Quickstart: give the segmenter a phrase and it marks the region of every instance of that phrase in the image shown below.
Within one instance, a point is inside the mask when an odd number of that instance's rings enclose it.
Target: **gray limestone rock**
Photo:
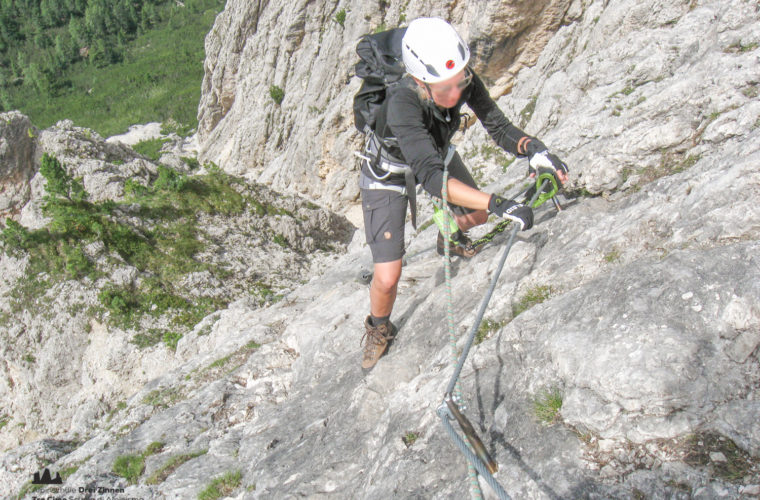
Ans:
[[[536,211],[536,227],[517,236],[487,311],[480,342],[474,346],[461,377],[466,413],[499,465],[498,479],[513,498],[743,498],[757,494],[760,475],[760,205],[760,137],[757,74],[760,12],[754,2],[583,1],[547,3],[532,23],[525,19],[536,5],[512,12],[508,3],[406,6],[405,16],[447,15],[479,44],[478,64],[487,71],[506,71],[499,103],[508,116],[542,139],[571,165],[571,179],[559,214],[548,203]],[[240,471],[234,498],[463,498],[469,495],[466,461],[446,435],[436,414],[452,369],[443,268],[434,248],[437,227],[422,225],[431,215],[430,203],[420,196],[419,232],[406,225],[407,254],[391,319],[400,330],[388,352],[367,375],[360,368],[363,321],[370,308],[366,272],[373,267],[362,229],[333,230],[348,243],[308,263],[296,255],[317,251],[340,217],[281,194],[279,202],[299,220],[289,225],[281,215],[230,220],[210,215],[205,222],[214,243],[203,258],[229,260],[237,273],[249,266],[282,276],[282,300],[262,306],[244,295],[208,316],[178,342],[176,352],[133,350],[125,336],[92,322],[89,336],[53,334],[84,327],[85,318],[54,314],[43,326],[30,311],[3,332],[4,377],[0,377],[0,396],[8,423],[2,430],[0,495],[12,496],[45,464],[54,471],[75,469],[65,484],[125,488],[125,496],[192,498],[224,472]],[[356,142],[350,114],[351,83],[346,84],[356,36],[383,20],[397,21],[404,7],[392,1],[379,13],[374,5],[348,4],[345,28],[332,19],[337,9],[319,2],[293,6],[230,2],[206,40],[206,73],[199,111],[201,156],[288,192],[304,192],[347,214],[355,208],[350,153]],[[474,258],[451,263],[455,344],[460,350],[508,237],[501,233]],[[485,191],[512,193],[524,177],[525,165],[495,151],[478,125],[457,136],[458,148]],[[166,445],[145,460],[145,470],[133,486],[112,471],[118,456],[143,453],[156,440]],[[244,229],[251,225],[280,233],[298,252],[269,260],[253,250],[279,251]],[[82,283],[68,283],[50,294],[57,312],[75,295],[94,300]],[[225,286],[198,272],[183,278],[201,296],[223,293]],[[0,258],[4,290],[17,276],[24,259]],[[42,406],[36,417],[37,389],[42,387],[62,409]],[[34,344],[40,364],[33,370],[18,360]],[[286,90],[281,106],[269,101],[268,85]],[[172,459],[182,463],[156,481],[148,480]],[[74,371],[60,365],[60,352],[75,352]],[[121,266],[113,275],[124,282],[138,278]],[[266,198],[277,196],[259,184],[249,187]],[[94,176],[91,184],[108,191],[109,180]],[[502,61],[519,52],[515,67]],[[554,409],[545,401],[546,395],[557,395]],[[524,48],[533,43],[539,48],[530,57]],[[524,39],[509,26],[525,26]],[[494,225],[470,231],[475,238]]]

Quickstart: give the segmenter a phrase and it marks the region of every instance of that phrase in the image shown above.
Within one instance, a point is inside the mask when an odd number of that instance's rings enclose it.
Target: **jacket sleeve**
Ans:
[[[444,164],[440,153],[437,148],[434,140],[424,123],[422,106],[419,98],[414,90],[407,88],[401,88],[396,91],[388,102],[387,123],[393,135],[397,140],[405,161],[411,166],[417,181],[421,183],[424,189],[433,196],[440,197]]]
[[[484,84],[477,74],[473,73],[473,77],[470,87],[470,91],[465,101],[474,112],[489,134],[499,146],[509,153],[518,156],[525,156],[527,152],[524,147],[526,138],[532,138],[510,122],[489,94]]]

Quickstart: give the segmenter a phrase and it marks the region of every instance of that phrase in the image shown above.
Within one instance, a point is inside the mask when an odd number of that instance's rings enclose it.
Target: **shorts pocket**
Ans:
[[[366,242],[371,244],[381,239],[389,224],[391,196],[388,190],[362,190],[362,206],[364,218]]]

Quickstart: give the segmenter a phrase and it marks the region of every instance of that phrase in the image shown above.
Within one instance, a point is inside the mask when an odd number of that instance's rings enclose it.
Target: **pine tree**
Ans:
[[[40,16],[42,23],[43,27],[49,27],[54,26],[55,22],[55,16],[51,9],[49,0],[41,0],[40,5]]]
[[[64,69],[68,67],[69,59],[69,54],[68,54],[62,38],[60,34],[56,34],[54,48],[56,61],[59,66]]]
[[[68,27],[69,33],[74,42],[79,46],[83,46],[88,44],[90,39],[89,34],[84,24],[80,18],[71,16]]]

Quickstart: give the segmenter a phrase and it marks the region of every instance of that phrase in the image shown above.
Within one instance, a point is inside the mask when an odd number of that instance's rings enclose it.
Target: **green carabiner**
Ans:
[[[540,169],[535,182],[536,190],[539,190],[544,180],[548,180],[551,185],[551,189],[545,188],[543,192],[541,192],[532,206],[534,209],[538,207],[548,200],[554,197],[559,190],[556,178],[554,172],[548,171],[540,171],[544,169]]]

